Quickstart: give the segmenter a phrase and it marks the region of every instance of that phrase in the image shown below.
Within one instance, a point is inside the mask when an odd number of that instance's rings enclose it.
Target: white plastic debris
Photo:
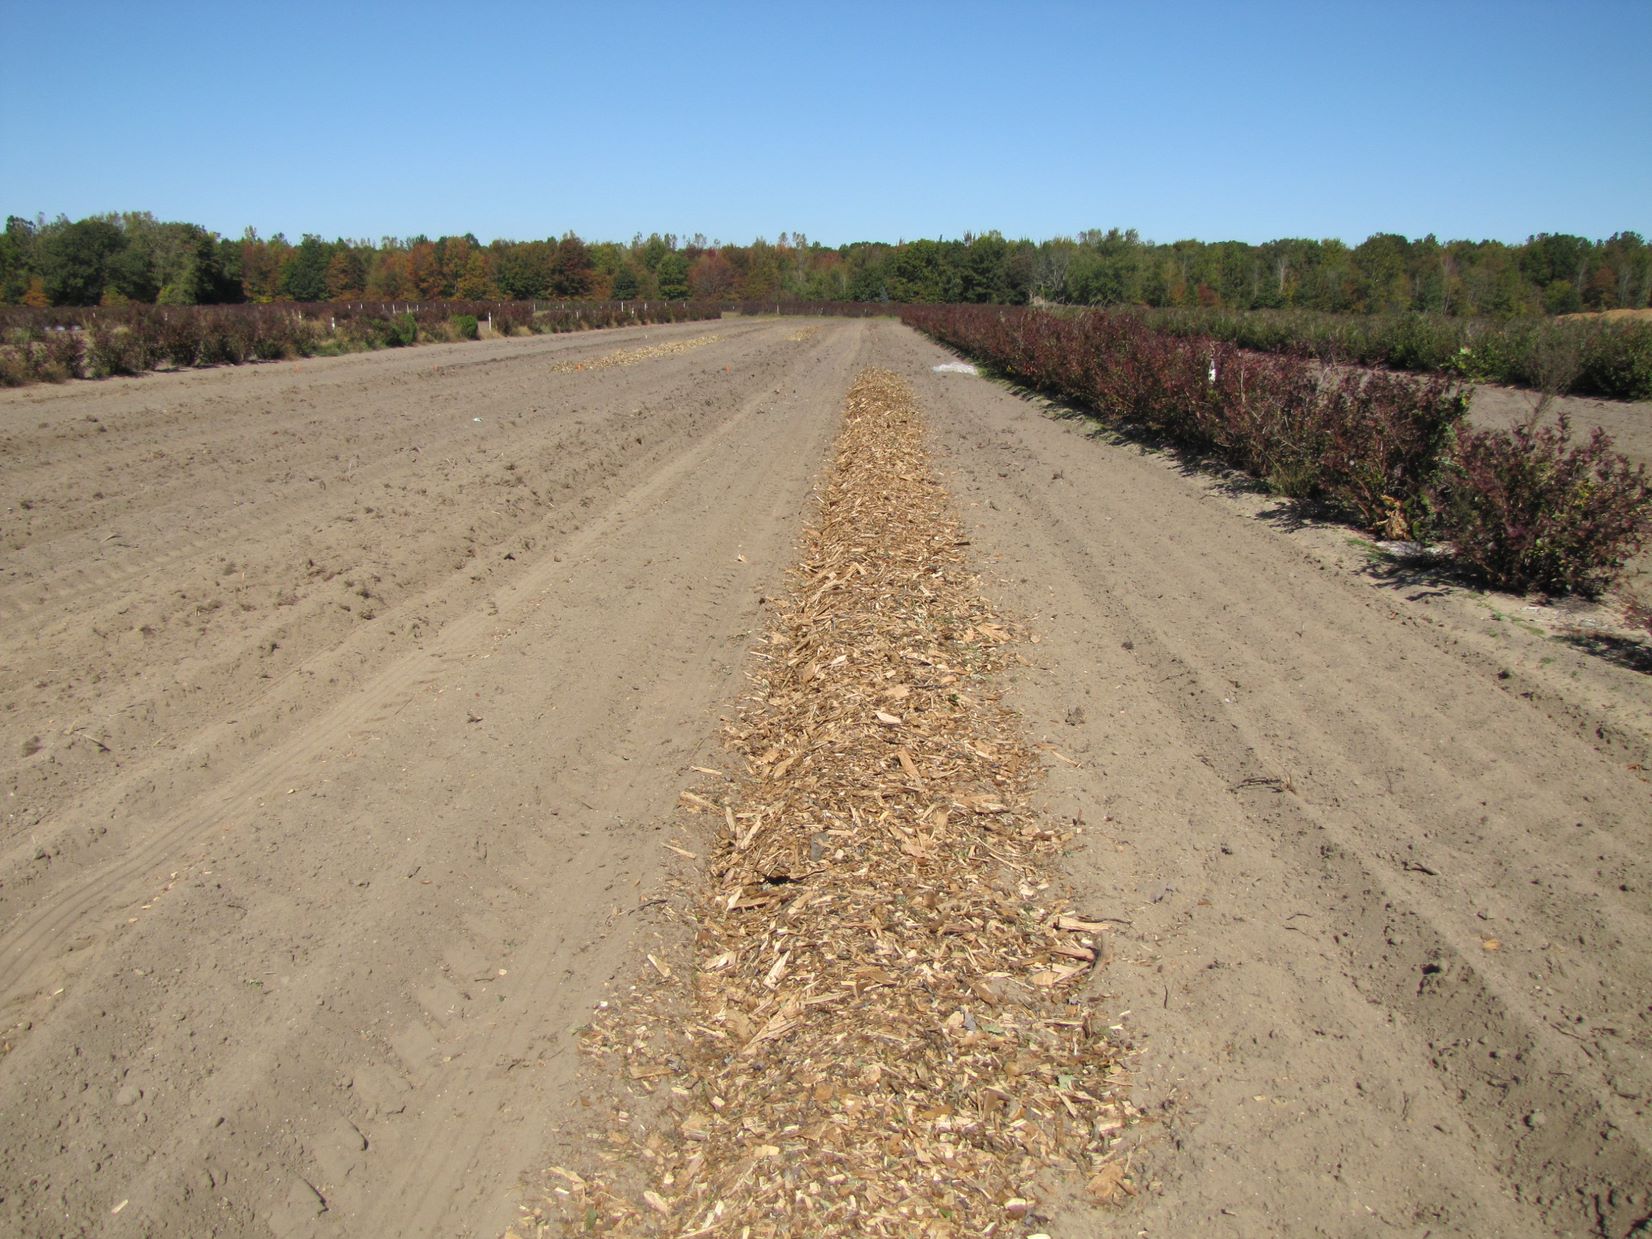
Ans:
[[[964,374],[973,376],[979,374],[975,365],[965,362],[949,362],[936,365],[931,369],[936,373],[953,373]]]

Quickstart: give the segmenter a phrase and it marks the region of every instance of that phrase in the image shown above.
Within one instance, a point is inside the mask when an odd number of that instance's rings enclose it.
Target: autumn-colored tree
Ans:
[[[410,284],[408,295],[424,299],[434,299],[443,296],[443,276],[435,245],[427,240],[422,240],[413,244],[407,252],[408,279]]]
[[[329,263],[325,278],[327,297],[334,301],[346,301],[362,298],[366,281],[365,265],[360,255],[352,248],[344,247],[335,254]]]
[[[435,242],[441,270],[441,296],[464,296],[458,290],[458,286],[466,271],[470,258],[476,247],[475,239],[468,235],[444,237]]]
[[[283,235],[278,233],[267,241],[260,240],[255,230],[249,227],[244,233],[241,248],[242,289],[246,300],[254,302],[271,302],[280,295],[281,266],[290,248]]]
[[[730,297],[736,285],[737,273],[734,267],[720,251],[713,249],[701,254],[694,262],[689,272],[688,281],[694,296],[699,299],[720,300]]]
[[[454,290],[457,297],[469,300],[491,300],[499,298],[499,292],[494,282],[488,250],[472,249],[463,272],[455,283]]]
[[[734,261],[740,275],[740,293],[745,300],[767,300],[777,297],[781,293],[782,274],[780,253],[760,237],[743,250],[742,261]]]
[[[1590,310],[1599,311],[1615,308],[1618,282],[1616,272],[1608,265],[1601,265],[1590,276],[1583,290],[1582,296],[1583,304]]]
[[[365,292],[368,298],[379,300],[398,300],[412,296],[412,283],[408,265],[408,251],[397,248],[382,251],[369,273]]]
[[[26,289],[22,297],[22,304],[34,308],[47,308],[51,303],[46,291],[43,277],[35,275],[28,278]]]
[[[551,264],[552,292],[561,297],[579,298],[591,295],[594,279],[593,262],[588,248],[580,238],[570,231],[557,244]]]

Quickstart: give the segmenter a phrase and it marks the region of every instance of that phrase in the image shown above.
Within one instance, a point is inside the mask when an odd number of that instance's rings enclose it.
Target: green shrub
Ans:
[[[477,340],[479,336],[479,324],[476,316],[468,314],[454,316],[450,321],[454,333],[460,340]]]

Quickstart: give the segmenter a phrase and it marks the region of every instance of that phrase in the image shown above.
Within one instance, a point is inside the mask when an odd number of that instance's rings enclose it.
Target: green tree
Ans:
[[[9,216],[6,221],[5,231],[0,236],[0,301],[9,304],[20,304],[29,288],[35,239],[35,230],[28,220],[15,216]]]
[[[237,303],[245,300],[243,259],[245,243],[227,238],[220,238],[216,240],[212,301],[218,303]]]
[[[119,227],[105,219],[89,218],[73,223],[61,219],[46,230],[40,245],[40,264],[45,290],[53,305],[96,305],[110,285],[111,269],[115,259],[124,248],[125,239]]]
[[[1582,308],[1582,300],[1576,287],[1571,281],[1562,279],[1551,283],[1542,291],[1545,310],[1552,315],[1558,315],[1579,312]]]
[[[1616,306],[1624,308],[1645,308],[1652,300],[1652,250],[1637,232],[1629,231],[1615,234],[1605,242],[1602,248],[1603,256],[1614,273]]]
[[[1519,265],[1523,275],[1547,298],[1547,290],[1553,284],[1567,282],[1576,287],[1584,283],[1593,258],[1594,247],[1587,239],[1568,234],[1540,234],[1528,240],[1521,250]]]
[[[1406,238],[1396,234],[1374,234],[1352,251],[1358,307],[1368,313],[1393,313],[1411,308],[1412,296],[1408,271],[1411,246]]]
[[[670,251],[662,255],[655,270],[661,297],[668,300],[681,300],[687,298],[690,291],[688,263],[683,254],[674,251]]]
[[[333,255],[333,247],[314,234],[305,234],[298,246],[292,249],[281,269],[281,290],[284,296],[298,302],[317,302],[325,300],[327,295],[327,271]]]
[[[947,275],[941,243],[929,240],[918,240],[897,247],[888,264],[885,279],[889,299],[898,303],[942,302],[950,299]]]
[[[495,242],[493,247],[495,280],[503,297],[513,300],[531,300],[546,297],[551,289],[551,260],[554,253],[554,244],[536,241],[519,243]]]

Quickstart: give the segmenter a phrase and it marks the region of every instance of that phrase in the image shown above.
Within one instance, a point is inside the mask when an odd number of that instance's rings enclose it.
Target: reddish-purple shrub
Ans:
[[[101,314],[86,326],[87,339],[85,354],[87,372],[94,378],[139,374],[153,368],[164,354],[146,318],[133,314]]]
[[[1492,431],[1459,430],[1454,455],[1440,486],[1446,535],[1460,560],[1491,585],[1512,589],[1594,593],[1609,583],[1652,534],[1652,493],[1644,466],[1631,466],[1625,457],[1611,451],[1611,437],[1597,427],[1585,445],[1571,443],[1569,421],[1563,414],[1555,425]]]
[[[988,362],[1013,378],[1081,404],[1134,429],[1199,453],[1214,454],[1288,496],[1321,505],[1393,535],[1421,533],[1427,518],[1426,494],[1454,425],[1466,409],[1465,393],[1455,381],[1330,371],[1307,358],[1257,355],[1214,340],[1176,337],[1154,329],[1134,314],[1092,312],[1074,315],[970,306],[905,307],[904,321]]]
[[[1203,338],[1171,337],[1128,313],[1055,314],[1027,309],[927,305],[902,308],[903,321],[1023,382],[1086,406],[1112,420],[1200,453],[1213,454],[1285,495],[1320,505],[1393,538],[1448,537],[1467,566],[1491,583],[1505,588],[1594,591],[1610,580],[1647,537],[1652,510],[1644,469],[1630,467],[1598,429],[1586,447],[1567,446],[1568,427],[1488,433],[1461,430],[1469,392],[1450,377],[1419,378],[1330,367],[1305,357],[1265,356]]]
[[[1313,403],[1318,432],[1307,446],[1316,451],[1321,478],[1314,498],[1368,528],[1398,538],[1419,538],[1431,535],[1432,509],[1429,492],[1452,440],[1452,432],[1467,412],[1468,394],[1456,381],[1438,376],[1423,381],[1395,374],[1344,371],[1325,377]]]
[[[85,339],[80,330],[59,328],[45,331],[39,340],[29,347],[37,359],[36,368],[41,377],[54,382],[81,377],[84,360]]]
[[[199,312],[189,307],[175,306],[149,312],[160,355],[177,366],[194,367],[200,359],[203,336]]]

